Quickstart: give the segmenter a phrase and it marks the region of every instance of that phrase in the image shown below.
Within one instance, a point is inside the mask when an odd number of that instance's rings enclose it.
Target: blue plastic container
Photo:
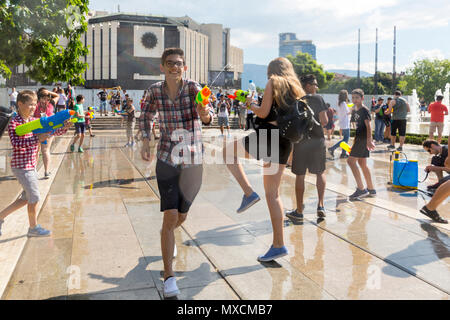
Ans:
[[[393,173],[393,186],[398,188],[417,189],[418,187],[418,160],[409,160],[403,159],[401,160],[394,160]]]

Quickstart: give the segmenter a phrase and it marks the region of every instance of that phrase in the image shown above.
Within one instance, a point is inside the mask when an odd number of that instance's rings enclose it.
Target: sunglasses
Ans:
[[[169,61],[166,61],[165,65],[170,68],[174,67],[175,66],[179,68],[180,68],[184,66],[184,62],[182,61],[173,61],[167,60]]]

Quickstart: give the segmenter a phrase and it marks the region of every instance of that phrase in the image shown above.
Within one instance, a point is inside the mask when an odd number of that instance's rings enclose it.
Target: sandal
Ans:
[[[434,221],[439,223],[448,224],[448,221],[444,219],[440,216],[436,210],[430,210],[425,206],[424,205],[420,211],[420,212],[425,215],[432,219]]]

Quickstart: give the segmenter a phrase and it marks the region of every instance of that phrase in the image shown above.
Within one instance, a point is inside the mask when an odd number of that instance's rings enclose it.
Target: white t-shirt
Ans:
[[[16,90],[14,93],[13,91],[10,95],[10,101],[12,102],[16,102],[17,100],[18,93]]]
[[[57,104],[58,105],[65,105],[67,100],[67,98],[64,93],[60,93],[62,94],[59,94],[59,98]]]
[[[346,102],[341,102],[336,111],[337,111],[337,115],[339,120],[339,125],[341,129],[349,129],[350,127],[350,116],[348,113],[352,110],[349,108],[348,107]]]
[[[218,117],[228,117],[228,109],[226,103],[220,103],[219,101],[219,108]]]

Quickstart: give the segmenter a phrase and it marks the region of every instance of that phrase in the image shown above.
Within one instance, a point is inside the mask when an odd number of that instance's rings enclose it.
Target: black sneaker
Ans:
[[[334,150],[330,148],[328,148],[328,152],[329,152],[332,158],[334,158]]]
[[[402,147],[399,147],[395,150],[399,151],[403,151]]]
[[[368,196],[373,197],[377,196],[376,195],[376,190],[374,189],[367,189],[367,190],[369,194]]]
[[[319,206],[317,208],[317,214],[318,218],[322,218],[326,217],[325,208],[322,206],[323,207]]]
[[[345,159],[349,157],[349,155],[347,154],[341,154],[340,159]]]
[[[390,145],[387,146],[387,149],[395,149],[395,146],[390,144]]]
[[[439,213],[435,210],[430,210],[425,206],[424,205],[420,211],[420,212],[430,218],[434,221],[439,223],[448,224],[448,221],[440,217]]]
[[[290,219],[296,221],[298,221],[303,220],[304,216],[303,217],[303,213],[298,213],[296,208],[292,210],[286,211],[285,215]]]
[[[361,190],[357,188],[355,192],[351,195],[349,196],[350,200],[354,200],[365,196],[369,195],[369,193],[367,189],[365,189]]]

